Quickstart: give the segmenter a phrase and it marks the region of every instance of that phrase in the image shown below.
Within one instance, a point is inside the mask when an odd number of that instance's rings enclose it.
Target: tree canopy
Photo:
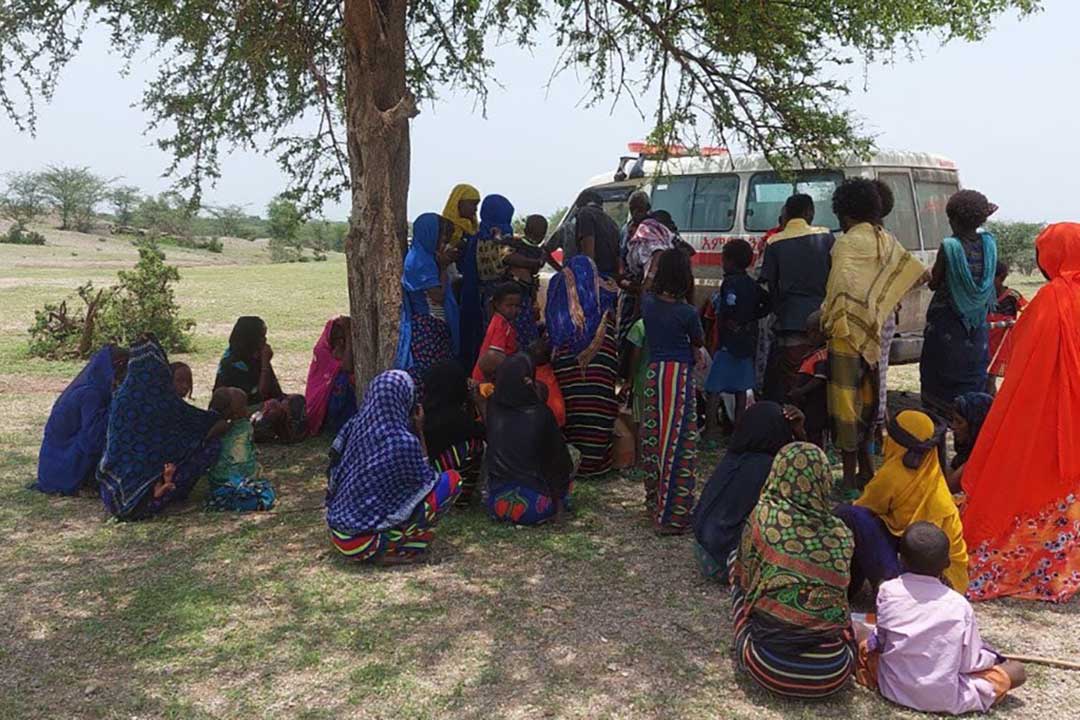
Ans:
[[[649,91],[658,93],[659,104],[638,109],[655,120],[653,139],[661,144],[737,143],[749,151],[762,151],[778,164],[831,160],[869,149],[869,141],[842,100],[849,87],[833,69],[864,59],[880,59],[913,49],[921,38],[978,40],[1000,13],[1011,9],[1025,15],[1038,9],[1041,0],[660,0],[490,0],[411,0],[407,5],[406,83],[413,101],[432,100],[444,85],[471,92],[484,101],[496,70],[487,52],[497,38],[510,38],[523,47],[552,42],[562,51],[556,71],[574,68],[588,88],[590,101],[623,99],[634,104]],[[99,22],[110,28],[112,46],[130,61],[152,49],[162,59],[157,76],[145,89],[143,104],[160,146],[174,157],[168,171],[196,198],[206,182],[218,178],[220,153],[234,147],[272,152],[293,182],[289,195],[310,210],[348,190],[350,160],[345,141],[346,95],[342,27],[347,2],[328,0],[250,0],[147,2],[124,0],[21,0],[0,3],[0,104],[18,128],[33,131],[39,100],[51,98],[65,64],[76,54],[88,23]],[[394,9],[390,0],[368,0],[385,12]]]

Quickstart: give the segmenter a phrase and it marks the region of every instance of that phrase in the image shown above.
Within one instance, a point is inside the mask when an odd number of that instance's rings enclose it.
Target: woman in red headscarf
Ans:
[[[1047,227],[1036,241],[1038,264],[1049,281],[1030,303],[1012,332],[1013,351],[1002,387],[985,422],[962,478],[969,500],[963,516],[966,542],[971,552],[969,598],[982,600],[1005,596],[1061,602],[1069,600],[1080,588],[1080,408],[1080,223],[1061,223]]]

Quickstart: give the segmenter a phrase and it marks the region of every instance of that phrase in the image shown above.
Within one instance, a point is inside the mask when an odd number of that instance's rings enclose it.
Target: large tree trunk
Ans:
[[[346,0],[344,20],[347,141],[349,154],[352,201],[349,232],[346,242],[354,362],[357,391],[361,397],[372,377],[392,366],[397,342],[401,296],[400,278],[407,239],[407,200],[410,166],[409,120],[417,114],[415,100],[406,87],[406,0]]]

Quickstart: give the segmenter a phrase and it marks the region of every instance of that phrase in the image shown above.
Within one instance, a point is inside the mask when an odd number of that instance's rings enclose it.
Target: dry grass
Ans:
[[[640,511],[641,489],[623,477],[578,486],[578,513],[565,527],[518,530],[491,524],[477,508],[455,510],[440,529],[431,565],[385,572],[346,565],[330,551],[321,514],[325,441],[262,450],[262,461],[281,493],[275,512],[243,516],[203,514],[199,497],[179,512],[144,524],[103,522],[99,501],[30,493],[41,428],[56,393],[78,368],[71,363],[42,363],[25,358],[25,329],[32,308],[90,276],[109,278],[110,267],[74,268],[53,248],[51,259],[31,269],[0,262],[0,442],[0,535],[0,718],[555,718],[711,718],[914,717],[855,687],[825,704],[789,703],[767,696],[735,674],[729,654],[731,639],[725,593],[699,579],[687,538],[653,538]],[[178,298],[198,322],[198,352],[184,358],[195,367],[198,402],[205,403],[216,360],[235,315],[257,313],[267,318],[283,385],[300,389],[312,345],[327,317],[347,309],[343,262],[314,265],[185,268]],[[977,607],[987,640],[1015,652],[1080,657],[1076,603],[1061,607],[996,601]],[[1080,677],[1060,670],[1032,668],[1031,682],[996,712],[1010,718],[1064,717],[1080,704]]]

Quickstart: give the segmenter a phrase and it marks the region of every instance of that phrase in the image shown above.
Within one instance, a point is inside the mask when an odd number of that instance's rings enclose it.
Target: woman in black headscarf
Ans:
[[[534,364],[528,355],[520,352],[504,361],[497,372],[494,392],[487,405],[487,504],[489,513],[494,519],[522,525],[535,525],[559,516],[569,501],[573,476],[579,455],[565,443],[554,416],[536,390]]]
[[[484,451],[485,428],[478,418],[477,408],[471,394],[467,376],[457,360],[447,360],[432,366],[423,376],[424,432],[429,459],[439,472],[456,471],[461,477],[458,504],[468,503],[475,492]]]
[[[273,351],[267,341],[267,326],[261,318],[256,316],[242,316],[237,321],[230,335],[229,344],[219,363],[214,388],[231,387],[241,389],[247,396],[248,403],[252,410],[256,442],[295,442],[306,437],[306,423],[305,400],[303,395],[286,395],[282,390],[272,366]]]
[[[759,402],[748,408],[739,419],[726,453],[708,481],[693,515],[692,522],[696,540],[694,551],[703,575],[726,584],[728,580],[728,557],[738,546],[746,519],[757,504],[761,490],[771,470],[774,458],[781,448],[796,439],[805,439],[802,414],[793,408],[786,408],[774,402]]]

